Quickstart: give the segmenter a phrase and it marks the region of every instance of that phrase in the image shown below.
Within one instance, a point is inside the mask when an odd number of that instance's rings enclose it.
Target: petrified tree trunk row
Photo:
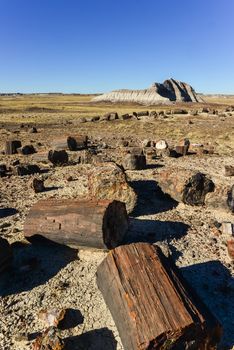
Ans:
[[[42,236],[50,240],[58,243],[93,247],[98,248],[110,249],[116,247],[121,243],[128,228],[128,219],[125,204],[119,201],[95,200],[51,199],[39,200],[31,209],[26,219],[24,226],[24,233],[26,237],[31,237],[36,235]]]
[[[201,350],[214,349],[221,336],[221,327],[211,314],[188,287],[171,261],[165,258],[160,249],[145,243],[139,243],[121,246],[109,252],[105,259],[97,269],[97,283],[106,303],[110,310],[119,332],[125,350],[182,349],[192,349]]]

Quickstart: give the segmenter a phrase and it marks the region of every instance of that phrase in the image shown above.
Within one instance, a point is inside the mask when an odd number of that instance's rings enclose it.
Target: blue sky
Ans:
[[[217,93],[234,93],[234,0],[116,0],[0,0],[0,92],[47,92],[51,91],[72,92],[100,92],[121,88],[144,89],[155,81],[161,82],[170,77],[190,83],[198,92]]]

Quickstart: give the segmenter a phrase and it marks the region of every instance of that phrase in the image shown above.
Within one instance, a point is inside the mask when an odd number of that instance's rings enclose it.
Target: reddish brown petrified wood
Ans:
[[[128,228],[128,219],[125,204],[119,201],[97,200],[54,199],[39,200],[31,209],[26,219],[24,227],[24,233],[26,237],[30,237],[39,235],[56,242],[63,244],[70,244],[74,245],[108,249],[116,247],[121,243]]]
[[[159,248],[146,243],[137,243],[119,247],[109,252],[107,256],[97,269],[97,283],[106,303],[110,310],[119,332],[125,350],[140,350],[167,349],[180,350],[187,349],[206,350],[215,349],[221,337],[221,327],[203,304],[198,299],[182,279],[173,263],[163,255]]]

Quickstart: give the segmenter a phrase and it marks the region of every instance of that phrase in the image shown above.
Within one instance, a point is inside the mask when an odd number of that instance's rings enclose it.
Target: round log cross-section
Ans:
[[[27,238],[34,236],[42,236],[52,241],[63,244],[92,247],[96,248],[109,249],[117,247],[123,240],[128,227],[128,219],[125,204],[119,201],[97,200],[52,199],[39,200],[31,209],[26,219],[24,227],[24,233]]]

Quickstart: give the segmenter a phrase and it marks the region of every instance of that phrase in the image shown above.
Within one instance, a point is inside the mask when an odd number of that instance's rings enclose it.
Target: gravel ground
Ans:
[[[87,171],[91,169],[89,165],[76,165],[59,168],[51,168],[41,176],[45,178],[46,192],[35,194],[30,186],[33,176],[1,178],[0,234],[12,244],[14,252],[14,266],[0,277],[0,311],[2,316],[0,320],[0,350],[27,350],[31,348],[33,340],[45,328],[38,316],[39,310],[50,307],[67,308],[68,324],[61,329],[61,336],[65,340],[67,349],[72,350],[80,349],[99,350],[123,349],[115,324],[96,285],[95,278],[96,269],[107,253],[102,251],[84,249],[80,250],[69,247],[41,243],[36,245],[27,243],[23,235],[23,223],[30,208],[38,199],[52,197],[74,198],[87,196]],[[234,220],[232,215],[225,212],[209,210],[202,207],[193,207],[177,203],[161,193],[156,184],[157,178],[160,174],[160,166],[180,166],[203,171],[211,176],[214,181],[231,184],[223,174],[223,165],[233,164],[233,158],[214,156],[196,157],[192,156],[178,159],[167,158],[153,162],[151,168],[143,171],[129,171],[127,175],[138,194],[138,203],[130,218],[130,229],[127,238],[128,242],[147,241],[160,245],[165,254],[170,254],[184,276],[223,325],[224,333],[219,349],[228,350],[234,348],[234,264],[227,255],[225,237],[214,235],[214,221]],[[72,176],[74,181],[67,181],[67,176]]]

